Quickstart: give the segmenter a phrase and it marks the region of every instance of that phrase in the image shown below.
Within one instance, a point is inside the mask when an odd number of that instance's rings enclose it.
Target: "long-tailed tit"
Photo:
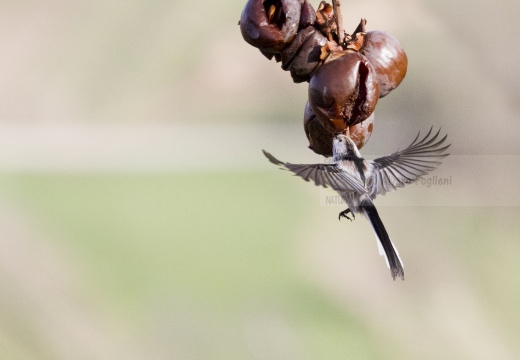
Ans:
[[[440,131],[431,137],[432,128],[427,135],[419,141],[419,133],[411,144],[405,149],[371,161],[363,159],[353,140],[341,134],[335,136],[333,140],[333,164],[293,164],[280,161],[263,149],[265,156],[274,164],[291,171],[307,181],[311,180],[317,185],[334,189],[348,205],[347,209],[339,213],[339,218],[344,217],[350,220],[349,213],[355,218],[355,214],[360,213],[365,215],[370,222],[376,235],[380,255],[384,255],[393,279],[397,277],[404,279],[403,265],[398,252],[394,246],[384,226],[374,205],[373,200],[377,196],[414,182],[420,177],[425,175],[440,165],[443,158],[449,155],[443,152],[451,145],[440,146],[445,142],[447,135],[437,141]]]

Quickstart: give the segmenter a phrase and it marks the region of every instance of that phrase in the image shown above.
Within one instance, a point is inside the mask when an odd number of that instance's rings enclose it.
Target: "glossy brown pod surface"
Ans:
[[[384,97],[399,85],[406,75],[408,62],[407,57],[402,47],[397,39],[391,35],[381,31],[370,31],[365,34],[363,45],[359,51],[362,54],[370,61],[376,72],[380,90],[380,97]]]
[[[321,62],[320,56],[321,52],[321,48],[327,41],[324,35],[317,31],[314,31],[306,40],[302,46],[298,50],[292,61],[285,67],[282,65],[282,69],[290,71],[292,79],[296,83],[300,83],[305,81],[309,81],[311,73],[316,69]]]
[[[355,125],[349,127],[347,134],[346,130],[344,133],[351,138],[359,149],[360,149],[367,143],[370,138],[371,134],[373,130],[374,122],[375,117],[373,112],[367,119]]]
[[[309,85],[309,103],[317,117],[324,125],[331,121],[338,132],[345,130],[349,126],[355,125],[368,118],[373,112],[379,97],[379,86],[375,76],[375,70],[367,59],[357,52],[349,51],[343,55],[323,64],[313,73]]]
[[[302,45],[303,45],[312,34],[316,32],[315,28],[311,26],[307,27],[307,28],[299,30],[296,36],[290,44],[281,52],[281,56],[282,68],[283,70],[287,70],[287,69],[294,58],[297,54]]]
[[[242,12],[240,20],[240,28],[244,40],[253,46],[261,49],[264,53],[274,53],[281,52],[295,37],[299,26],[302,4],[299,0],[249,0],[246,4]]]

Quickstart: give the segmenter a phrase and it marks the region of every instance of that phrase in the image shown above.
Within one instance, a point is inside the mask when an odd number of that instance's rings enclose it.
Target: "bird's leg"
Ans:
[[[346,218],[351,221],[353,220],[346,214],[351,213],[352,213],[352,216],[355,220],[355,214],[352,212],[351,212],[350,208],[347,208],[347,209],[339,213],[338,219],[341,220],[342,217]]]

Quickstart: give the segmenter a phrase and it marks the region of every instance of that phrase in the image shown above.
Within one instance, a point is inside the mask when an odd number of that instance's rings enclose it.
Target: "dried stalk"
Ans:
[[[335,13],[336,25],[337,25],[338,39],[339,45],[343,45],[344,40],[344,36],[345,34],[343,28],[343,21],[341,12],[340,8],[341,4],[340,5],[340,0],[332,0],[334,15]]]

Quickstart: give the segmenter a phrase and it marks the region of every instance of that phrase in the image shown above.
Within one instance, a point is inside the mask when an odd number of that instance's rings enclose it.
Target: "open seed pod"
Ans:
[[[408,59],[398,40],[388,33],[381,31],[371,31],[364,34],[363,44],[359,51],[362,54],[370,61],[377,75],[376,77],[380,88],[380,97],[384,97],[399,85],[406,75]]]
[[[379,97],[379,88],[374,69],[366,57],[355,51],[345,51],[343,55],[323,64],[316,69],[310,80],[308,93],[309,97],[309,103],[313,111],[325,128],[331,122],[339,133],[348,127],[359,123],[368,118],[373,112]]]
[[[304,114],[304,129],[309,142],[309,148],[318,154],[327,157],[332,156],[332,144],[334,136],[338,133],[337,129],[329,122],[324,124],[317,119],[308,102],[307,101]],[[373,129],[374,113],[361,123],[347,127],[342,133],[351,138],[360,150],[368,141],[371,135]]]
[[[300,0],[249,0],[246,4],[242,12],[240,20],[240,28],[244,40],[253,46],[261,49],[264,55],[279,53],[293,40],[297,33],[303,4]]]

